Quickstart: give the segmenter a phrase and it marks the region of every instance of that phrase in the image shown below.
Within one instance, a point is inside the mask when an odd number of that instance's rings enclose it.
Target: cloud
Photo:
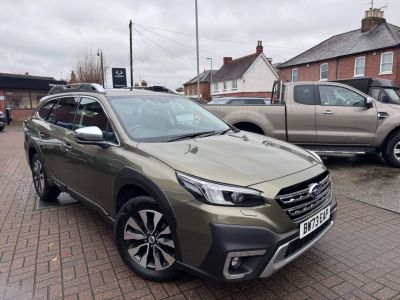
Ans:
[[[131,18],[135,24],[133,35],[134,82],[146,79],[150,84],[160,84],[175,88],[192,78],[196,73],[194,0],[112,1],[98,0],[70,1],[56,1],[44,0],[28,1],[2,0],[2,25],[0,29],[0,72],[23,73],[28,72],[34,75],[53,76],[57,78],[68,76],[78,53],[90,48],[94,51],[100,48],[111,67],[125,67],[129,69],[129,47],[128,24]],[[263,40],[266,55],[273,58],[274,62],[287,60],[327,38],[333,35],[359,28],[364,12],[369,7],[366,0],[349,1],[343,0],[301,0],[297,1],[285,0],[276,1],[270,0],[198,0],[200,47],[200,69],[209,68],[209,62],[205,57],[213,57],[214,68],[218,68],[222,63],[222,56],[237,57],[255,52],[256,40]],[[388,22],[400,25],[396,14],[400,9],[400,1],[393,0],[375,1],[376,6],[390,5],[384,12]],[[107,84],[111,85],[110,77]]]

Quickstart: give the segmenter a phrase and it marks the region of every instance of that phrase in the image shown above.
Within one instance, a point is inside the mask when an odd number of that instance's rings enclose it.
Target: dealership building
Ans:
[[[58,81],[52,77],[47,77],[24,75],[0,73],[0,110],[3,111],[10,108],[13,120],[21,120],[31,115],[32,111],[36,108],[41,98],[44,97],[53,86],[67,83],[64,81]]]

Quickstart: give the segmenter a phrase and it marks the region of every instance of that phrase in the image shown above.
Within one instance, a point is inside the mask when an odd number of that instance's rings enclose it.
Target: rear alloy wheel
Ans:
[[[60,193],[60,191],[57,187],[49,185],[45,172],[44,168],[43,163],[38,154],[35,154],[32,159],[31,164],[32,176],[35,189],[40,199],[44,201],[56,200]]]
[[[147,279],[157,281],[162,281],[171,279],[176,274],[175,245],[171,230],[165,218],[153,199],[149,197],[138,197],[128,201],[122,208],[117,217],[116,232],[116,240],[118,249],[124,261],[134,272]]]
[[[390,139],[387,143],[383,152],[382,153],[385,160],[390,164],[395,167],[400,167],[400,133],[398,133],[393,136]]]

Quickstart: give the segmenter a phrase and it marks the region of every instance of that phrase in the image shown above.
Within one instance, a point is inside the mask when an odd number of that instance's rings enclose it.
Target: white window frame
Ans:
[[[232,90],[237,90],[238,89],[237,80],[238,79],[233,79],[232,82]]]
[[[390,52],[385,52],[381,53],[380,64],[380,71],[379,75],[384,74],[392,74],[393,70],[393,64],[394,56],[394,52],[392,51],[388,51]],[[391,70],[389,71],[382,71],[383,61],[383,56],[387,54],[391,54]]]
[[[227,81],[223,81],[223,91],[227,91]]]
[[[354,61],[354,73],[353,77],[361,77],[365,76],[366,62],[366,56],[359,56],[361,57],[356,57]],[[361,74],[362,73],[357,74],[357,61],[361,59],[365,60],[364,61],[364,63],[362,67],[363,67],[363,73]],[[359,68],[361,68],[360,66]]]
[[[298,75],[299,71],[298,68],[293,68],[291,71],[291,81],[293,82],[298,81]],[[296,80],[294,80],[294,73],[296,70]]]
[[[213,83],[214,87],[213,85],[214,93],[218,92],[218,82]]]
[[[320,65],[320,81],[324,81],[328,80],[329,76],[329,63],[323,63],[321,64]],[[326,78],[322,78],[322,66],[326,65],[327,67],[326,73],[327,71],[327,76]]]

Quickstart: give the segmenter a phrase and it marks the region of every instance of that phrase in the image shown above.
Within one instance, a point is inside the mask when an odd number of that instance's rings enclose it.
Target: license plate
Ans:
[[[330,214],[330,205],[323,210],[308,219],[300,224],[300,239],[304,238],[306,236],[314,231],[318,228],[328,220],[329,220]]]

